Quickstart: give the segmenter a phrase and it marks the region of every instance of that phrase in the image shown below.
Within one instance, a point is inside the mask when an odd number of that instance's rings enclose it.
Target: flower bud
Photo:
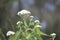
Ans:
[[[40,21],[38,20],[33,21],[37,24],[40,24]]]

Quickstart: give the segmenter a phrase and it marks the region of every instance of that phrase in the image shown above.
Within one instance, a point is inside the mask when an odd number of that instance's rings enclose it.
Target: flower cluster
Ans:
[[[19,12],[18,11],[17,15],[21,15],[30,14],[30,12],[26,10],[23,10]]]
[[[6,35],[8,36],[13,35],[16,33],[12,31],[8,31]]]
[[[49,35],[53,36],[57,36],[56,35],[55,33],[53,33]]]
[[[30,12],[26,10],[22,10],[16,14],[25,19],[29,19],[28,18],[31,13],[32,12]]]
[[[49,35],[53,38],[51,39],[54,40],[56,38],[56,34],[54,33],[53,33]]]

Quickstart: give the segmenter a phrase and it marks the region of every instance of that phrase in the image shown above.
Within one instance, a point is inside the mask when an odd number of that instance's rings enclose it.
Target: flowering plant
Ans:
[[[40,21],[38,20],[34,20],[34,16],[30,16],[31,12],[30,12],[26,10],[23,10],[19,12],[16,14],[22,18],[16,23],[18,25],[16,27],[19,29],[15,31],[17,32],[9,31],[7,32],[6,35],[8,38],[8,40],[43,40],[42,36],[46,36],[50,37],[50,40],[54,40],[56,36],[56,34],[54,33],[50,35],[48,35],[41,31],[41,27],[43,26],[40,25]],[[29,17],[29,21],[28,19]]]
[[[55,34],[54,36],[54,33],[50,35],[48,35],[42,32],[41,29],[42,25],[41,27],[40,22],[39,20],[35,20],[34,22],[34,16],[30,16],[31,12],[30,12],[26,10],[23,10],[19,12],[16,14],[22,18],[17,22],[17,26],[18,30],[14,33],[16,35],[10,36],[9,40],[43,40],[42,36],[45,36],[52,37],[51,40],[54,40],[56,36]],[[27,18],[30,18],[28,21]]]

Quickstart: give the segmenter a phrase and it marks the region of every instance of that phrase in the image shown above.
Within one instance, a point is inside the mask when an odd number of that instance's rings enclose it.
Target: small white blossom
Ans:
[[[33,21],[36,23],[39,22],[37,23],[41,22],[38,20]]]
[[[33,21],[37,24],[40,24],[40,21],[38,20]]]
[[[49,35],[53,36],[57,36],[56,35],[55,33],[53,33]]]
[[[35,16],[30,16],[30,21],[32,21],[34,17]]]
[[[35,25],[35,29],[37,27],[41,27],[39,28],[43,27],[39,25]]]
[[[16,23],[19,24],[21,22],[19,21]]]
[[[16,33],[12,31],[8,31],[6,35],[8,36],[13,35]]]
[[[34,18],[34,16],[30,16],[30,18]]]
[[[26,10],[23,10],[19,12],[18,11],[17,15],[21,15],[30,14],[30,12]]]

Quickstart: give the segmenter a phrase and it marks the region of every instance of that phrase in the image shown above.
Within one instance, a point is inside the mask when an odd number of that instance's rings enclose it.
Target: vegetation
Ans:
[[[17,32],[9,31],[6,33],[7,39],[6,38],[4,34],[3,35],[1,28],[0,31],[0,40],[43,40],[42,36],[46,36],[50,37],[49,40],[54,40],[56,36],[56,34],[54,33],[50,35],[48,35],[42,32],[41,29],[42,26],[40,26],[40,21],[38,20],[34,20],[34,16],[30,16],[31,12],[30,12],[26,10],[23,10],[17,13],[17,15],[21,17],[19,21],[17,22],[17,26],[16,26],[18,30],[15,31]],[[28,18],[30,19],[27,19]]]

